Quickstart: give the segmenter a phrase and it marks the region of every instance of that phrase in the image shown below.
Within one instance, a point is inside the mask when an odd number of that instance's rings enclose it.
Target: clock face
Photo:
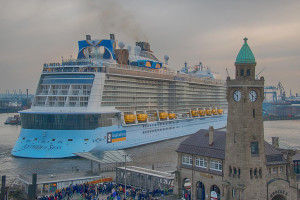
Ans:
[[[249,97],[250,101],[252,102],[256,101],[257,97],[257,95],[256,91],[252,90],[251,92],[250,90]]]
[[[233,99],[237,102],[241,100],[241,92],[238,90],[236,90],[233,94]]]

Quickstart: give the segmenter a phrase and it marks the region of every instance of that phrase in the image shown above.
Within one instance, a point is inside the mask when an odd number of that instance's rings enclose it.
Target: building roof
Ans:
[[[182,142],[177,150],[177,152],[179,152],[193,154],[221,159],[225,159],[225,148],[226,132],[224,131],[214,131],[214,143],[210,147],[209,143],[208,130],[201,129],[199,131],[192,135]]]
[[[255,58],[250,48],[247,43],[248,38],[244,38],[244,43],[237,56],[236,61],[235,63],[237,64],[252,63],[256,63]]]
[[[209,141],[208,130],[207,130],[202,129],[197,132],[193,134],[185,140],[180,144],[177,150],[177,152],[196,155],[207,157],[215,158],[225,160],[226,135],[226,131],[214,131],[214,141],[212,145],[209,145]],[[273,165],[286,164],[287,162],[284,158],[282,153],[274,147],[268,143],[266,142],[265,141],[266,163],[268,165]]]

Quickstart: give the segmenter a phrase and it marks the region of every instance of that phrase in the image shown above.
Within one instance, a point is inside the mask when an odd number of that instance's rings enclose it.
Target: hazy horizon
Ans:
[[[277,85],[279,81],[282,83],[288,96],[291,88],[293,94],[300,93],[299,70],[300,41],[299,37],[300,29],[300,1],[282,1],[278,0],[268,1],[233,1],[213,1],[191,0],[186,1],[174,0],[155,0],[149,1],[131,0],[67,0],[63,1],[55,0],[15,0],[7,1],[1,0],[0,24],[1,28],[0,37],[0,67],[1,71],[0,84],[0,93],[5,93],[5,90],[22,89],[24,93],[27,87],[31,94],[35,92],[43,64],[53,62],[60,62],[62,58],[77,57],[77,41],[85,39],[85,35],[90,34],[95,39],[108,39],[110,33],[114,33],[117,40],[132,46],[138,41],[147,41],[158,58],[163,61],[164,55],[170,56],[169,67],[179,70],[186,60],[189,65],[195,65],[201,62],[225,80],[227,75],[226,68],[228,69],[230,76],[234,78],[234,63],[237,55],[243,44],[243,38],[247,36],[249,45],[257,61],[256,74],[265,69],[260,75],[265,77],[265,85]]]

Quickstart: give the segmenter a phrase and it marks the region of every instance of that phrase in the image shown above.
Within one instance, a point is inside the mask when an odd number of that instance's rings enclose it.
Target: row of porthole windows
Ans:
[[[34,138],[34,141],[38,141],[38,138]],[[89,141],[89,139],[85,138],[84,141]],[[22,140],[25,140],[26,138],[27,137],[23,137]],[[55,141],[57,140],[53,138],[51,141]],[[73,139],[68,139],[68,141],[73,141]]]
[[[162,131],[169,130],[177,128],[179,128],[179,126],[175,127],[169,127],[165,128],[155,129],[151,130],[143,131],[143,134],[148,133],[157,132]]]

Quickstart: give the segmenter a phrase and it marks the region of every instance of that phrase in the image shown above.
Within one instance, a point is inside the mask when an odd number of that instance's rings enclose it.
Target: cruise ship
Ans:
[[[21,130],[16,143],[11,153],[15,156],[33,158],[62,158],[75,156],[75,153],[112,150],[122,149],[182,136],[194,133],[200,129],[206,129],[210,126],[221,128],[226,126],[227,116],[226,112],[227,106],[225,81],[216,79],[209,69],[201,64],[190,67],[185,63],[184,67],[178,71],[168,65],[168,56],[165,56],[163,63],[154,55],[150,48],[150,44],[146,42],[136,42],[134,49],[130,46],[125,47],[124,43],[116,41],[113,33],[109,39],[97,40],[88,35],[85,40],[78,41],[79,51],[76,59],[62,59],[61,63],[52,63],[44,64],[31,109],[20,111],[21,119]]]

